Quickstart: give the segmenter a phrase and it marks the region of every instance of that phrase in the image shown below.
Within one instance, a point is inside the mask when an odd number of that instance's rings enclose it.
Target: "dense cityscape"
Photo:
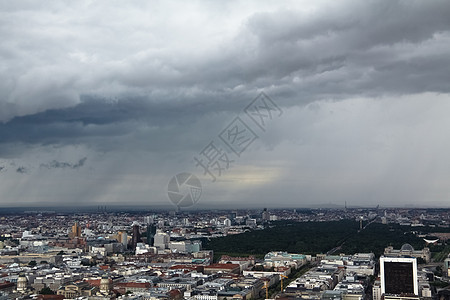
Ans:
[[[3,214],[0,219],[1,236],[0,249],[1,299],[190,299],[194,300],[305,299],[446,299],[450,293],[450,226],[450,209],[361,209],[355,208],[335,209],[245,210],[231,211],[109,212],[102,206],[96,212],[82,213],[69,213],[46,211],[27,211]],[[343,227],[345,232],[337,243],[324,244],[329,250],[314,252],[314,248],[303,248],[296,237],[297,252],[288,252],[285,246],[265,252],[257,247],[258,234],[267,234],[279,228],[288,235],[286,227],[311,226],[313,235],[320,235],[320,226]],[[398,238],[378,238],[371,233],[371,237],[379,239],[384,248],[379,252],[376,247],[370,251],[353,239],[378,226],[387,233],[400,229]],[[245,254],[239,247],[244,244],[236,239],[243,235],[248,242]],[[308,239],[320,240],[309,235],[303,227],[299,227],[301,235]],[[232,252],[220,244],[221,240],[232,247]],[[347,249],[355,249],[352,253],[341,252]],[[324,246],[316,244],[317,250]]]

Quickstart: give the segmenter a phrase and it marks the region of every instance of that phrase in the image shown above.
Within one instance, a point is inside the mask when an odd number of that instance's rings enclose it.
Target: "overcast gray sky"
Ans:
[[[0,205],[57,205],[168,204],[167,185],[171,177],[180,172],[193,173],[202,181],[203,193],[198,205],[234,208],[241,206],[296,207],[327,203],[369,206],[450,206],[450,117],[450,1],[95,1],[5,1],[0,6]],[[238,115],[256,137],[245,149],[238,157],[219,137]],[[262,91],[279,107],[261,130],[243,111]],[[211,164],[216,182],[195,162],[211,142],[223,151],[232,163],[219,175]]]

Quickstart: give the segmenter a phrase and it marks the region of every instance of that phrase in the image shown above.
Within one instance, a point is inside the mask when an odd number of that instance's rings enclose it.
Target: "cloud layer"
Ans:
[[[229,1],[221,3],[206,2],[138,1],[133,3],[90,1],[46,3],[16,1],[3,4],[0,14],[0,182],[3,205],[41,203],[70,204],[76,202],[119,203],[128,197],[131,203],[163,203],[168,201],[164,191],[171,176],[183,171],[202,173],[192,159],[238,115],[243,115],[243,108],[264,90],[283,110],[284,116],[272,122],[267,132],[258,132],[259,138],[220,180],[210,186],[205,176],[205,201],[222,204],[238,202],[270,204],[275,194],[282,206],[302,206],[319,201],[338,203],[348,200],[362,206],[376,201],[386,205],[421,204],[444,205],[450,192],[443,184],[448,174],[442,166],[450,149],[441,133],[449,126],[444,115],[448,109],[450,50],[450,6],[447,1],[331,1],[299,2]]]

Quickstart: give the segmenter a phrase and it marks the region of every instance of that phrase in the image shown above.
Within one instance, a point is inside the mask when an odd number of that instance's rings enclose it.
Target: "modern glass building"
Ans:
[[[417,259],[416,258],[408,257],[380,257],[381,291],[382,294],[400,295],[401,294],[411,294],[418,295]]]

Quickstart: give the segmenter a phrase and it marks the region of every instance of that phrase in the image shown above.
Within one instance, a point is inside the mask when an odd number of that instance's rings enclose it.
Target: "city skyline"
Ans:
[[[108,4],[90,1],[47,3],[16,1],[2,5],[0,29],[3,40],[0,51],[0,207],[129,205],[174,207],[167,194],[169,181],[180,173],[194,174],[201,182],[201,196],[193,208],[307,207],[331,204],[343,207],[345,202],[354,207],[450,207],[449,164],[450,142],[447,131],[450,126],[449,63],[450,41],[450,4],[445,1],[422,2],[418,1],[294,1],[272,2],[266,1],[190,2],[158,1]],[[213,144],[220,150],[222,170],[210,165],[214,178],[203,169],[198,160]],[[252,134],[241,140],[240,149],[230,147],[225,138],[237,123]],[[264,112],[264,119],[252,119],[252,105],[261,99],[272,108]]]

